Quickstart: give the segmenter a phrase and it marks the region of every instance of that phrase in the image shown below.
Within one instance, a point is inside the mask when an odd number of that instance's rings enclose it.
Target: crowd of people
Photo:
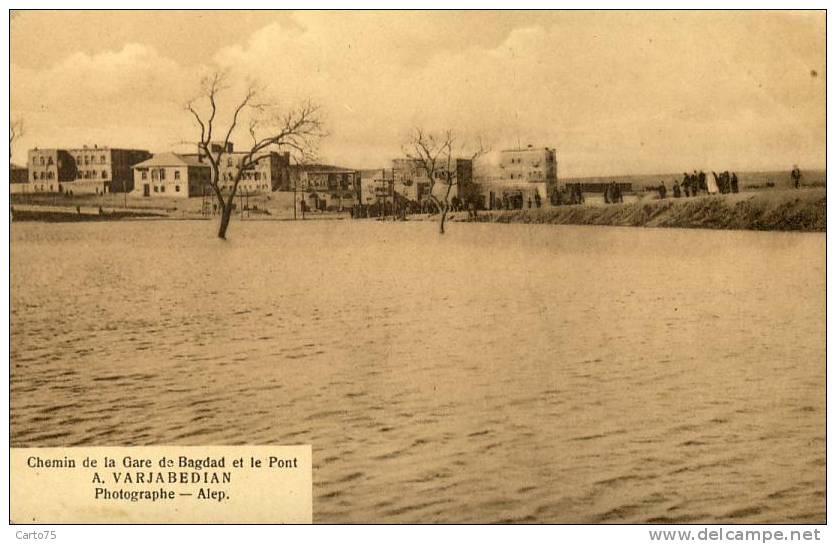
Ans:
[[[696,170],[691,174],[685,172],[681,183],[676,181],[673,182],[672,192],[674,198],[697,196],[701,194],[708,194],[719,193],[723,194],[739,192],[739,184],[737,175],[733,172],[725,171],[719,174],[712,171],[713,183],[702,170],[698,172]],[[667,188],[662,181],[657,189],[661,199],[666,198],[667,192]]]
[[[605,187],[603,192],[604,202],[608,204],[611,203],[623,203],[623,197],[622,190],[621,186],[614,181],[613,180],[610,184]]]
[[[584,197],[581,183],[566,183],[562,189],[556,190],[552,193],[551,200],[552,205],[567,205],[584,204]]]

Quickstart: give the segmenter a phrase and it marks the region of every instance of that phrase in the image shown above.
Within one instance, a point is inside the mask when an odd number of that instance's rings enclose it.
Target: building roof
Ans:
[[[338,166],[321,164],[298,164],[296,165],[291,165],[290,168],[307,172],[320,172],[343,173],[354,173],[358,172],[357,170]]]
[[[513,148],[500,150],[502,153],[519,152],[545,151],[552,151],[554,148],[542,147],[535,147],[530,145],[526,147]]]
[[[156,154],[152,158],[134,165],[133,168],[144,168],[158,166],[158,167],[169,166],[188,166],[209,167],[207,164],[201,163],[190,157],[169,152]]]

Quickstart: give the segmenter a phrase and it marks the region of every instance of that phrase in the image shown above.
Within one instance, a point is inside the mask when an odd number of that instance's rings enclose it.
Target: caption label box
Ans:
[[[10,454],[10,505],[11,523],[312,523],[312,454],[310,445],[296,446],[192,446],[12,448]]]

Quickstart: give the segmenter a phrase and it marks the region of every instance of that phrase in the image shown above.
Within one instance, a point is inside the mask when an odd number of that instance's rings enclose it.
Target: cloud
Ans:
[[[118,51],[107,51],[92,55],[81,53],[71,54],[58,64],[43,69],[23,68],[13,63],[10,68],[13,87],[11,98],[13,113],[26,119],[27,133],[19,148],[38,145],[42,147],[90,144],[163,148],[180,138],[179,126],[185,118],[182,114],[182,106],[192,85],[183,83],[195,80],[196,70],[184,68],[151,47],[139,44],[128,44]]]
[[[308,97],[323,106],[329,136],[320,147],[324,160],[359,167],[384,166],[399,153],[409,130],[414,126],[457,130],[464,138],[487,137],[496,149],[521,143],[557,147],[562,175],[674,171],[717,164],[716,168],[768,168],[796,162],[819,166],[824,164],[824,74],[823,17],[761,14],[738,16],[707,12],[556,13],[506,27],[493,24],[489,33],[469,28],[467,15],[307,12],[253,29],[239,44],[221,47],[209,55],[207,65],[183,65],[146,44],[128,44],[117,51],[70,55],[55,66],[42,69],[12,66],[12,110],[21,112],[41,140],[87,142],[95,136],[101,144],[116,138],[158,150],[172,142],[195,137],[181,107],[210,63],[228,69],[237,84],[227,91],[228,98],[239,95],[245,82],[256,79],[264,86],[264,97],[286,108]]]

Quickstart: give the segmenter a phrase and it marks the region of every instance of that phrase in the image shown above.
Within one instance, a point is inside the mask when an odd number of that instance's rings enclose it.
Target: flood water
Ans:
[[[99,224],[13,224],[11,250],[11,440],[13,446],[105,445],[312,444],[314,457],[314,522],[825,522],[825,234],[453,223],[442,238],[432,222],[382,223],[371,221],[233,222],[228,243],[214,239],[215,222],[149,221]]]

